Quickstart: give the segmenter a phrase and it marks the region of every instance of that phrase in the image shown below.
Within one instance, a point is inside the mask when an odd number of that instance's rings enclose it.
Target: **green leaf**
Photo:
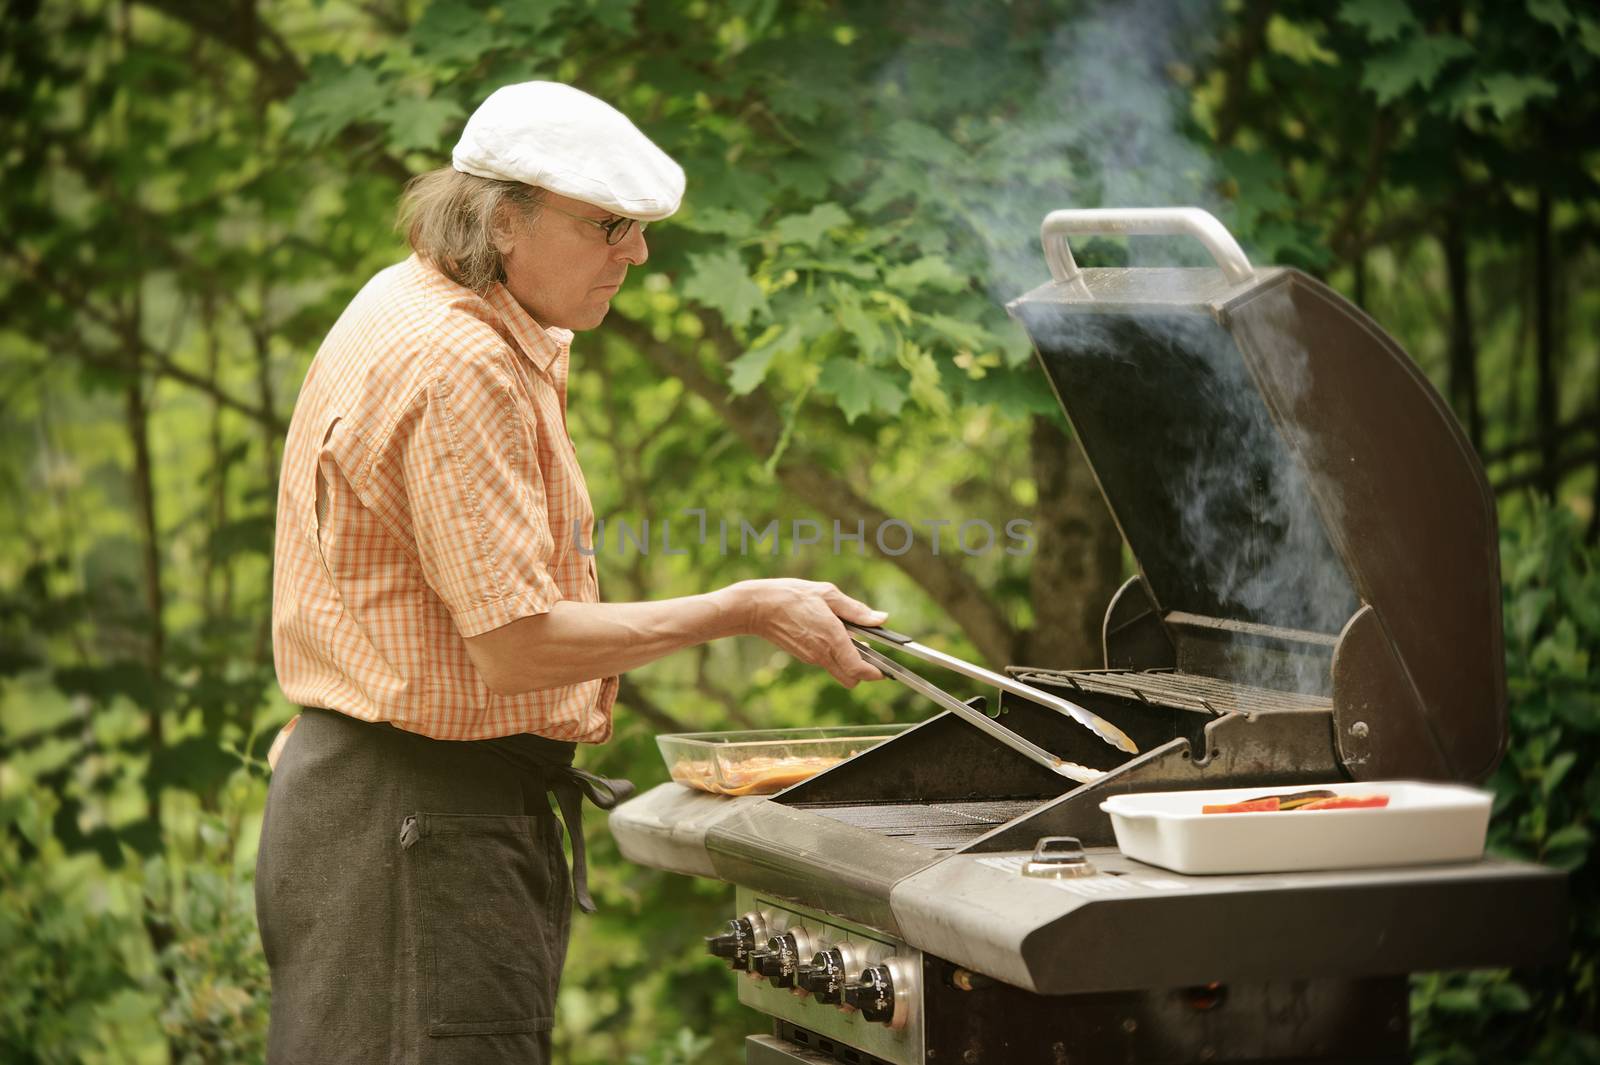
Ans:
[[[958,170],[965,161],[964,154],[958,146],[942,133],[928,125],[910,120],[901,120],[893,123],[888,129],[887,137],[891,150],[894,154],[939,170]]]
[[[729,363],[729,388],[734,395],[746,395],[760,384],[781,344],[788,341],[793,331],[793,326],[778,331],[780,335],[775,342],[763,344],[744,353]]]
[[[969,286],[969,279],[955,270],[947,260],[940,256],[928,255],[909,263],[890,268],[884,276],[885,287],[897,293],[909,293],[923,288],[943,292],[956,292],[964,290]]]
[[[930,353],[914,344],[906,342],[901,345],[897,355],[898,362],[911,375],[910,396],[919,406],[941,418],[949,415],[951,407],[950,398],[943,389],[938,365]]]
[[[737,252],[732,249],[724,249],[716,252],[689,256],[690,275],[681,288],[684,297],[701,303],[718,311],[730,325],[742,326],[755,314],[766,315],[769,310],[766,297],[759,285],[752,279]]]
[[[452,66],[471,66],[493,49],[517,43],[511,34],[500,33],[481,11],[460,0],[433,0],[412,29],[411,36],[416,51],[431,61]]]
[[[1580,18],[1578,22],[1580,43],[1590,54],[1600,56],[1600,20],[1585,18]]]
[[[1591,833],[1582,825],[1570,824],[1552,833],[1545,839],[1541,855],[1543,862],[1556,868],[1571,871],[1582,865],[1586,858],[1592,838]]]
[[[508,30],[523,33],[531,37],[545,34],[557,14],[571,4],[562,0],[512,0],[502,7],[502,25]]]
[[[1573,20],[1572,14],[1564,0],[1528,0],[1526,7],[1529,14],[1536,20],[1549,25],[1559,31],[1563,31]]]
[[[773,228],[781,244],[800,244],[814,249],[828,230],[851,223],[850,215],[832,202],[820,204],[804,215],[792,215],[779,220]]]
[[[1468,107],[1489,105],[1497,119],[1503,121],[1523,109],[1531,99],[1554,97],[1559,93],[1557,86],[1545,78],[1501,72],[1481,78],[1479,90],[1469,97]]]
[[[1005,363],[1008,367],[1017,368],[1032,360],[1034,353],[1034,348],[1032,342],[1023,329],[1014,322],[1008,322],[1009,327],[1001,330],[999,336],[1000,344]]]
[[[1316,27],[1294,22],[1280,15],[1274,15],[1269,19],[1266,29],[1266,37],[1269,50],[1307,66],[1317,63],[1328,65],[1337,65],[1339,57],[1322,45]]]
[[[984,327],[969,320],[948,315],[933,313],[919,316],[925,323],[957,347],[980,353],[990,350],[995,346],[995,340]]]
[[[819,390],[834,395],[848,422],[852,423],[862,414],[874,409],[892,417],[898,415],[906,399],[904,391],[885,373],[855,360],[833,357],[824,366],[817,384]]]
[[[884,330],[875,317],[864,308],[855,289],[836,284],[830,286],[835,298],[834,307],[835,316],[840,326],[855,342],[862,358],[869,363],[877,363],[887,350],[887,346]]]
[[[1397,39],[1404,33],[1417,30],[1419,26],[1407,3],[1402,0],[1345,0],[1338,11],[1341,20],[1362,30],[1369,41],[1380,42]]]
[[[289,130],[290,138],[314,146],[329,140],[351,123],[371,118],[389,103],[389,93],[376,70],[363,63],[345,64],[333,55],[317,55],[310,62],[307,79],[286,102],[293,117]]]
[[[737,240],[742,240],[754,234],[756,230],[755,221],[746,212],[712,206],[708,207],[693,207],[672,218],[673,226],[698,232],[731,237]]]
[[[1474,52],[1472,46],[1464,40],[1452,35],[1443,34],[1413,37],[1367,62],[1361,83],[1376,95],[1380,104],[1390,103],[1415,87],[1427,91],[1449,63]]]
[[[1031,368],[1004,372],[992,372],[979,379],[968,379],[962,386],[963,404],[992,404],[1007,416],[1017,418],[1038,415],[1058,418],[1062,414],[1060,405],[1043,374]]]
[[[588,10],[595,24],[614,33],[629,35],[633,33],[633,14],[634,0],[586,0],[585,6]]]
[[[1573,751],[1564,751],[1554,757],[1541,774],[1539,784],[1541,792],[1547,797],[1553,794],[1563,778],[1577,762],[1577,753]]]
[[[832,321],[821,308],[812,307],[781,328],[774,326],[748,351],[729,363],[729,389],[736,395],[747,394],[760,384],[775,356],[791,354],[820,333],[831,327]]]
[[[1442,1011],[1456,1013],[1477,1013],[1481,1008],[1482,1003],[1479,989],[1475,987],[1461,987],[1440,991],[1434,1001],[1435,1006]]]
[[[1510,981],[1491,983],[1485,988],[1484,997],[1487,1005],[1500,1012],[1522,1013],[1532,1009],[1532,1002],[1527,992],[1519,985]]]
[[[421,151],[439,149],[443,127],[463,114],[461,107],[452,100],[436,97],[418,97],[402,96],[393,100],[377,117],[389,126],[391,144],[404,151]]]

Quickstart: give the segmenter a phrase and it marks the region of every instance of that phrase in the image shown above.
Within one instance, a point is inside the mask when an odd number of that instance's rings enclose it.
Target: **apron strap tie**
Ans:
[[[571,841],[573,857],[572,866],[572,882],[575,901],[582,911],[592,913],[596,911],[596,905],[588,890],[586,852],[582,822],[581,802],[585,797],[601,810],[610,810],[633,794],[636,789],[633,783],[625,779],[605,778],[566,764],[546,767],[548,788],[555,796],[560,815]]]

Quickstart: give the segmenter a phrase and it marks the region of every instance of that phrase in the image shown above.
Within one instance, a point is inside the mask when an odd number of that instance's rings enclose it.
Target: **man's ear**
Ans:
[[[520,212],[509,205],[501,204],[496,211],[490,226],[490,237],[498,253],[503,257],[511,253],[519,234],[520,227],[525,224]]]

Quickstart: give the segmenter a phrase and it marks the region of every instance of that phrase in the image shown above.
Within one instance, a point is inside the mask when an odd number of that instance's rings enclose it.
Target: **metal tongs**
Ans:
[[[1125,752],[1138,754],[1138,748],[1122,730],[1077,704],[921,644],[904,634],[845,621],[845,628],[854,634],[899,648],[912,655],[1055,710],[1084,725],[1104,742]],[[1103,776],[1101,771],[1062,759],[857,640],[853,641],[863,659],[925,697],[956,714],[1000,742],[1051,771],[1084,784]]]

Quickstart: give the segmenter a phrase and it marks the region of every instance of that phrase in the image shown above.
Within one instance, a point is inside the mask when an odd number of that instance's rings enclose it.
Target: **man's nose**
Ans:
[[[616,245],[617,251],[616,257],[634,266],[641,265],[648,260],[648,249],[642,225],[636,224],[629,228],[628,234]]]

